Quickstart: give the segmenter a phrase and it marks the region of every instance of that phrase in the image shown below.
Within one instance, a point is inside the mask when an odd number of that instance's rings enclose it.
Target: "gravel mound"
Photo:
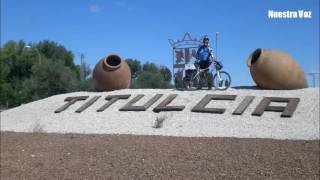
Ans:
[[[58,95],[30,103],[11,109],[1,112],[1,131],[28,132],[69,133],[100,134],[126,134],[149,135],[179,136],[190,137],[229,137],[252,138],[291,139],[302,139],[306,140],[319,139],[319,88],[309,88],[297,90],[276,90],[240,89],[231,88],[226,91],[207,90],[195,91],[182,91],[170,89],[127,89],[108,92],[78,92]],[[292,117],[288,118],[280,117],[281,112],[266,112],[261,116],[252,116],[251,114],[262,99],[264,97],[289,97],[300,98],[300,101]],[[206,107],[226,108],[226,111],[222,114],[198,113],[190,111],[206,94],[237,95],[235,101],[226,101],[212,100]],[[142,105],[149,100],[156,94],[165,94],[161,98],[145,111],[120,111],[118,110],[126,104],[138,94],[146,95],[134,105]],[[156,113],[151,110],[168,97],[169,94],[179,94],[168,106],[175,106],[185,105],[184,111],[164,112]],[[96,112],[100,107],[106,103],[105,97],[109,95],[119,95],[122,94],[131,94],[130,99],[118,101],[102,112]],[[79,101],[60,113],[54,113],[54,111],[65,104],[64,98],[75,96],[90,96],[86,101]],[[232,113],[246,96],[255,96],[255,98],[242,115],[232,115]],[[101,96],[97,101],[81,113],[74,112],[80,107],[95,96]],[[285,103],[270,103],[273,105],[285,105]]]

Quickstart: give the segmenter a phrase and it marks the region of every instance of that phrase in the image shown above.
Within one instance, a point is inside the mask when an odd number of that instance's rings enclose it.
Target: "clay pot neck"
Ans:
[[[119,55],[115,55],[111,54],[113,55],[108,55],[107,57],[103,59],[103,67],[104,69],[109,71],[113,71],[119,68],[120,68],[121,64],[121,57],[117,56]]]
[[[247,64],[249,67],[255,64],[256,64],[259,59],[259,57],[260,57],[262,53],[262,49],[260,48],[259,48],[255,50],[250,57],[247,62]]]

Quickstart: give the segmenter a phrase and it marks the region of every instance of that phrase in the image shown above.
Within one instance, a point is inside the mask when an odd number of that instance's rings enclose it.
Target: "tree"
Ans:
[[[80,79],[80,72],[79,68],[77,68],[74,62],[74,56],[72,52],[68,50],[63,46],[53,41],[46,40],[42,40],[44,41],[41,41],[37,44],[34,45],[40,52],[45,58],[50,59],[54,61],[61,61],[63,62],[65,66],[69,67],[71,70],[75,71],[78,79]]]
[[[152,72],[156,73],[159,72],[159,68],[156,64],[147,62],[145,64],[144,63],[142,68],[143,72]]]
[[[24,88],[22,85],[23,80],[30,77],[31,73],[31,67],[35,64],[37,55],[32,52],[24,52],[24,48],[26,44],[24,41],[14,42],[16,41],[9,41],[1,47],[1,57],[0,55],[1,66],[0,91],[1,89],[0,104],[1,107],[9,107],[20,104],[15,96]]]
[[[146,62],[146,63],[142,65],[142,71],[138,76],[132,87],[133,88],[168,88],[172,87],[171,82],[171,74],[170,70],[166,67],[164,66],[160,66],[160,67],[153,63]]]
[[[159,70],[163,77],[165,81],[170,82],[171,82],[172,78],[172,75],[170,69],[165,66],[160,66],[160,70]]]
[[[138,78],[135,85],[135,88],[163,88],[163,83],[161,75],[158,73],[154,74],[156,73],[149,71],[144,71]]]
[[[5,63],[1,55],[0,57],[0,93],[0,109],[4,107],[6,107],[6,109],[9,105],[8,99],[12,96],[12,87],[8,82],[7,78],[10,72],[10,68],[9,68],[8,64]],[[3,54],[2,49],[0,51],[1,54]]]
[[[89,91],[94,90],[90,66],[84,62],[79,65],[74,64],[74,56],[72,52],[68,50],[63,46],[53,41],[44,40],[37,43],[26,43],[23,41],[8,41],[1,47],[0,52],[0,108],[17,106],[21,104],[36,100],[57,94],[78,91]],[[126,61],[130,67],[133,79],[131,88],[168,88],[172,87],[171,80],[172,79],[170,70],[164,66],[159,66],[153,63],[148,62],[143,64],[138,60],[134,59],[127,59]],[[27,44],[31,48],[25,48]]]
[[[0,74],[0,89],[1,93],[0,98],[0,108],[7,107],[13,107],[25,103],[56,94],[82,90],[92,90],[93,86],[92,79],[86,79],[90,76],[91,70],[88,64],[76,65],[74,62],[74,58],[73,53],[57,43],[52,41],[45,40],[35,44],[29,43],[28,44],[31,48],[25,48],[27,44],[24,41],[8,41],[1,47],[0,66],[1,69]],[[80,79],[80,70],[83,66],[86,69],[85,74],[86,78],[82,82]]]
[[[24,89],[21,91],[20,98],[20,102],[28,102],[32,100],[35,100],[51,96],[57,94],[66,93],[75,90],[75,88],[77,81],[76,73],[69,68],[71,67],[64,66],[63,62],[59,61],[53,61],[49,59],[45,59],[41,64],[34,66],[32,70],[32,74],[31,78],[27,79],[23,82]]]
[[[125,60],[129,66],[131,70],[131,76],[134,81],[138,76],[139,75],[141,74],[142,69],[140,61],[139,61],[135,59],[134,60],[132,59],[127,59]]]

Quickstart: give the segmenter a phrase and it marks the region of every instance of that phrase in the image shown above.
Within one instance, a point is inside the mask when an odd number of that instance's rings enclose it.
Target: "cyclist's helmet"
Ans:
[[[207,39],[209,42],[209,38],[206,34],[203,38],[203,42],[205,42]]]

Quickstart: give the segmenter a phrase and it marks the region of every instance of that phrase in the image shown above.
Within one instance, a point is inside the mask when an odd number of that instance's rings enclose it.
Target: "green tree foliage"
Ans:
[[[58,94],[76,91],[90,91],[94,90],[93,84],[93,80],[91,75],[92,71],[87,63],[84,62],[79,65],[74,63],[74,57],[73,53],[57,43],[52,41],[45,40],[38,43],[26,43],[23,41],[8,41],[1,47],[0,52],[0,109],[4,108],[17,106],[21,104]],[[149,63],[141,64],[140,60],[132,59],[126,59],[127,62],[131,69],[132,75],[132,83],[131,88],[172,88],[171,80],[172,79],[170,70],[164,66],[158,66],[153,63]]]
[[[45,59],[41,64],[33,66],[32,70],[32,74],[31,78],[29,78],[23,81],[22,84],[24,88],[20,97],[22,102],[27,102],[35,99],[39,99],[58,94],[70,92],[76,90],[76,86],[77,80],[76,73],[66,66],[60,61],[53,61],[49,59]]]
[[[166,82],[171,82],[172,78],[172,74],[170,70],[165,66],[160,66],[160,69],[159,70],[163,78]]]
[[[6,106],[7,106],[8,101],[6,101],[10,98],[12,90],[12,87],[8,81],[7,83],[7,78],[10,72],[10,69],[8,64],[6,63],[1,59],[0,64],[0,94],[1,92],[0,98],[0,102]],[[2,52],[0,52],[1,54],[2,56]]]
[[[171,80],[171,73],[169,69],[165,66],[160,66],[160,67],[153,63],[148,62],[142,65],[141,65],[140,61],[136,60],[128,59],[126,61],[131,69],[132,77],[133,75],[132,80],[131,88],[170,88],[172,87]]]
[[[135,59],[134,60],[132,59],[126,59],[126,61],[129,66],[131,70],[131,74],[132,78],[133,79],[135,80],[141,73],[142,69],[140,61],[139,61]]]
[[[80,78],[80,70],[74,63],[74,56],[72,52],[67,50],[64,46],[60,45],[55,42],[47,40],[43,40],[45,41],[41,41],[37,44],[35,46],[44,56],[46,58],[50,59],[54,61],[62,61],[65,66],[69,67],[69,68],[77,73],[77,78],[81,79]]]
[[[81,66],[75,64],[73,54],[64,47],[52,41],[45,40],[35,44],[27,44],[23,41],[9,41],[2,46],[0,50],[1,54],[0,59],[0,76],[0,108],[7,107],[13,107],[25,103],[56,94],[82,90],[93,90],[92,80],[88,76],[91,71],[87,64],[86,76],[84,80],[80,78]]]

